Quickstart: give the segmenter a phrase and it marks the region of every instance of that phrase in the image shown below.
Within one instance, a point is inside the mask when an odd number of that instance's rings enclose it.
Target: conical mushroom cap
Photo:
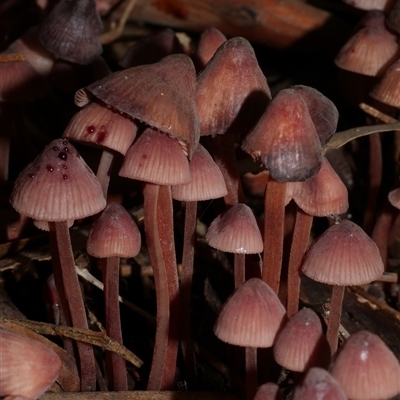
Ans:
[[[59,357],[53,350],[42,343],[13,332],[0,328],[0,397],[11,396],[25,397],[31,399],[35,399],[42,395],[53,383],[57,378],[61,370],[62,365]]]
[[[298,181],[303,181],[316,175],[321,167],[322,161],[322,153],[321,144],[307,106],[300,94],[292,89],[284,89],[279,92],[271,102],[255,128],[243,141],[242,149],[254,158],[261,161],[274,179],[279,182]]]
[[[239,203],[233,206],[225,212],[218,216],[211,224],[208,230],[205,238],[207,243],[212,247],[222,251],[240,254],[254,254],[263,252],[263,240],[255,218],[253,213],[247,205]]]
[[[255,125],[263,112],[271,96],[267,81],[260,68],[251,45],[245,38],[236,37],[226,41],[220,46],[199,76],[197,82],[196,102],[199,114],[201,129],[201,136],[231,133],[247,134]]]
[[[240,285],[224,304],[214,327],[214,334],[221,340],[228,343],[240,346],[255,347],[271,347],[279,330],[280,330],[286,319],[286,311],[277,296],[269,286],[259,278],[253,278]]]
[[[382,340],[377,335],[365,330],[363,330],[351,335],[346,341],[338,353],[329,369],[333,377],[337,380],[344,390],[349,399],[359,400],[370,399],[386,399],[396,395],[400,392],[400,367],[399,362],[395,356]]]
[[[74,115],[64,132],[63,137],[74,140],[84,142],[91,143],[117,151],[124,155],[132,144],[136,136],[137,130],[137,125],[131,118],[126,115],[122,115],[113,109],[108,107],[102,103],[98,102],[91,102],[84,107]]]
[[[99,258],[118,257],[123,257],[125,258],[134,257],[139,253],[141,244],[141,239],[139,230],[132,218],[122,205],[115,203],[110,203],[105,209],[100,216],[94,223],[90,231],[87,243],[87,251],[91,256]]]
[[[21,172],[16,181],[10,197],[11,205],[20,213],[36,220],[55,221],[63,221],[83,218],[96,214],[105,208],[106,204],[99,181],[81,157],[75,148],[65,139],[56,139],[49,144],[38,157]]]
[[[199,139],[199,124],[195,101],[195,89],[196,81],[195,70],[192,62],[188,56],[181,54],[176,54],[165,57],[157,63],[134,67],[114,73],[92,84],[85,89],[93,95],[108,105],[161,131],[178,140],[186,153],[190,156]]]
[[[58,58],[77,64],[87,65],[94,61],[102,52],[101,37],[103,28],[101,19],[96,9],[95,0],[61,0],[53,9],[40,26],[39,39],[45,48],[55,55]]]
[[[344,220],[339,223],[333,225],[329,228],[318,238],[314,241],[304,258],[302,268],[303,273],[316,281],[332,285],[341,285],[341,286],[365,284],[375,280],[381,276],[384,270],[383,263],[378,249],[374,241],[356,224],[348,220]]]
[[[208,152],[201,144],[198,144],[194,152],[189,168],[190,168],[191,182],[187,184],[172,187],[172,196],[175,200],[186,201],[197,201],[214,199],[225,196],[227,193],[225,182],[223,177],[221,171]]]

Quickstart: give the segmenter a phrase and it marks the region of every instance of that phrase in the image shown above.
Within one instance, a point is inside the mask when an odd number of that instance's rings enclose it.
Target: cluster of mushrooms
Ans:
[[[99,260],[104,286],[105,329],[110,339],[123,343],[119,307],[119,286],[120,258],[133,258],[139,253],[143,233],[153,270],[157,306],[155,344],[146,390],[175,390],[178,352],[182,353],[182,370],[188,384],[195,386],[198,378],[195,347],[190,325],[192,282],[197,235],[197,202],[223,198],[226,210],[211,223],[204,238],[208,245],[220,251],[234,254],[234,291],[221,309],[214,326],[214,333],[221,341],[245,348],[245,355],[237,351],[235,368],[240,371],[244,365],[247,399],[282,399],[284,395],[276,382],[259,382],[257,375],[257,348],[272,348],[273,359],[285,369],[294,372],[293,399],[384,399],[400,393],[400,363],[382,340],[371,332],[361,331],[350,336],[338,351],[338,335],[345,286],[367,284],[379,278],[385,269],[377,244],[360,227],[344,217],[348,208],[348,190],[325,157],[326,149],[337,128],[338,112],[334,104],[316,89],[301,84],[280,90],[273,96],[250,43],[242,37],[227,38],[213,27],[203,32],[192,55],[183,54],[173,30],[164,30],[144,40],[144,46],[156,43],[161,51],[155,59],[139,64],[141,44],[133,47],[120,63],[121,70],[111,73],[101,58],[101,22],[93,0],[61,0],[40,26],[15,42],[1,56],[8,62],[0,65],[0,88],[3,102],[26,100],[25,96],[38,96],[57,59],[84,65],[95,63],[104,66],[92,82],[75,92],[75,104],[81,108],[72,118],[61,137],[53,141],[18,175],[9,200],[22,219],[32,218],[38,228],[49,231],[53,271],[60,307],[61,323],[77,329],[89,329],[84,302],[76,271],[69,230],[75,221],[94,218],[85,249],[89,255]],[[54,351],[35,341],[0,328],[0,397],[36,399],[56,381],[62,363]],[[117,175],[142,182],[144,232],[140,230],[122,204],[110,201],[108,189],[117,157],[124,159]],[[299,309],[300,280],[303,274],[316,281],[333,286],[326,332],[319,315],[310,308]],[[264,220],[260,223],[246,202],[236,156],[238,151],[248,155],[262,179],[258,182],[264,195]],[[64,349],[77,360],[81,391],[96,391],[96,361],[91,344],[64,340]],[[120,355],[107,351],[104,369],[109,391],[129,390],[126,362]],[[293,201],[297,206],[287,277],[282,276],[285,206]],[[173,201],[181,202],[184,213],[182,267],[178,275]],[[103,153],[95,175],[73,145],[74,141],[95,146]],[[330,227],[309,245],[313,217],[329,217]],[[64,36],[53,34],[55,24],[65,24]],[[26,87],[10,78],[16,74],[24,76]],[[375,11],[364,23],[377,24]],[[259,254],[260,262],[247,258],[245,254]],[[14,53],[22,54],[25,61],[11,59]],[[7,164],[2,164],[2,175],[7,176]]]

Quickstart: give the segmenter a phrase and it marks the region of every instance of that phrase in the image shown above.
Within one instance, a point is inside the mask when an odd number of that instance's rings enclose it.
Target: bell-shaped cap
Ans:
[[[118,257],[125,258],[135,257],[139,253],[141,244],[141,239],[139,230],[132,218],[122,205],[115,203],[109,203],[97,220],[94,223],[90,231],[87,243],[87,252],[92,256],[98,258]]]
[[[347,396],[342,388],[335,378],[326,370],[318,367],[312,367],[307,373],[304,378],[299,384],[295,386],[293,394],[293,400],[348,400]]]
[[[191,182],[187,184],[172,187],[172,196],[175,200],[186,201],[195,201],[208,200],[222,197],[226,195],[227,191],[224,179],[219,168],[205,148],[200,144],[198,144],[194,152],[189,168],[190,168]]]
[[[205,238],[207,243],[212,247],[225,252],[241,254],[254,254],[263,252],[263,242],[261,234],[252,210],[247,205],[239,203],[233,206],[216,218],[210,225]]]
[[[399,361],[392,352],[378,336],[366,330],[362,330],[350,336],[339,351],[332,363],[329,370],[333,377],[339,382],[349,399],[359,400],[370,399],[387,399],[400,393],[400,368]]]
[[[335,58],[335,64],[340,68],[349,71],[369,76],[379,76],[398,58],[399,52],[399,48],[396,36],[387,29],[385,23],[385,16],[383,12],[375,10],[368,13],[360,24],[360,28],[357,31],[346,43],[341,49]]]
[[[84,107],[74,115],[64,132],[63,137],[77,141],[90,143],[120,152],[121,154],[125,155],[128,149],[132,144],[136,136],[137,130],[137,124],[127,115],[121,114],[113,109],[108,107],[103,103],[93,101]]]
[[[277,94],[268,106],[256,127],[243,141],[242,149],[255,159],[261,161],[274,179],[279,182],[298,181],[303,181],[316,175],[321,167],[322,161],[322,150],[320,141],[306,103],[298,92],[293,89],[284,89]]]
[[[199,40],[192,56],[193,61],[197,69],[198,70],[202,70],[210,60],[213,56],[217,50],[227,39],[225,35],[220,31],[217,28],[211,27],[204,30],[201,34]]]
[[[279,334],[273,347],[274,357],[277,363],[288,370],[302,372],[314,366],[324,366],[328,364],[330,357],[329,345],[324,334],[320,320],[317,314],[309,308],[304,308],[292,316]]]
[[[99,181],[81,157],[75,148],[65,139],[56,139],[46,146],[42,153],[20,173],[15,183],[10,199],[12,206],[20,213],[36,220],[55,221],[64,221],[84,218],[96,214],[105,208],[106,204]]]
[[[375,85],[370,93],[371,97],[385,104],[387,104],[400,109],[400,60],[397,60],[388,68],[377,84]]]
[[[61,0],[53,9],[40,26],[39,39],[45,48],[52,53],[58,58],[77,64],[87,65],[94,61],[102,52],[101,37],[103,28],[101,19],[96,9],[96,5],[94,0]]]
[[[348,192],[346,187],[335,171],[324,156],[320,171],[313,177],[303,182],[288,182],[286,188],[286,203],[293,199],[300,208],[309,215],[316,216],[321,216],[340,215],[346,212],[349,206],[348,201]]]
[[[199,114],[201,130],[201,136],[231,133],[245,135],[253,128],[261,116],[271,96],[267,81],[259,66],[253,49],[248,41],[240,36],[228,40],[221,45],[198,77],[197,84],[196,101]]]
[[[7,330],[0,328],[0,397],[12,396],[23,397],[30,399],[35,399],[41,396],[55,381],[60,373],[62,365],[59,357],[52,349],[37,341]]]
[[[266,348],[272,346],[277,334],[286,321],[286,311],[282,304],[273,290],[264,282],[260,279],[256,278],[251,278],[237,288],[224,304],[217,320],[214,326],[214,333],[222,341],[235,345],[246,347],[261,347]]]
[[[116,72],[88,86],[85,90],[106,104],[148,125],[161,131],[178,140],[184,150],[190,157],[199,140],[199,123],[195,100],[195,94],[196,78],[194,66],[190,58],[183,54],[176,54],[165,57],[158,63],[139,66]]]
[[[342,286],[353,285],[360,285],[368,283],[377,279],[381,276],[384,270],[384,266],[377,246],[373,240],[356,224],[348,220],[344,220],[339,223],[333,225],[324,232],[320,237],[315,240],[306,254],[303,261],[302,270],[305,275],[316,281],[332,285],[338,285]]]
[[[151,128],[147,128],[129,149],[125,156],[119,175],[131,179],[135,179],[160,185],[172,185],[188,184],[191,180],[189,162],[177,140],[171,138],[163,133]]]

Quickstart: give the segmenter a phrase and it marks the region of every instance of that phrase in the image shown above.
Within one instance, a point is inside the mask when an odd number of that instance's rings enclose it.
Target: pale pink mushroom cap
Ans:
[[[222,197],[226,195],[227,191],[224,179],[219,168],[205,148],[200,144],[198,144],[194,152],[189,166],[190,170],[191,180],[190,184],[175,186],[172,189],[172,197],[177,200],[184,201],[195,201],[208,200]]]
[[[246,347],[271,347],[279,330],[280,330],[286,319],[286,311],[277,296],[269,286],[259,278],[253,278],[240,285],[224,304],[217,320],[214,326],[214,333],[222,341],[235,345]]]
[[[233,206],[227,211],[218,216],[210,225],[205,238],[207,243],[212,247],[222,251],[241,254],[254,254],[263,252],[263,242],[261,234],[252,210],[247,205],[239,203]]]
[[[61,361],[57,354],[50,348],[37,341],[1,328],[0,329],[0,397],[7,396],[17,396],[35,399],[42,395],[54,382],[57,378],[61,370]]]
[[[338,353],[330,368],[330,372],[337,380],[343,388],[348,397],[355,400],[372,400],[385,399],[394,396],[400,392],[400,367],[399,362],[392,352],[378,336],[368,331],[363,330],[351,335],[344,344]]]
[[[16,181],[10,199],[12,206],[20,213],[36,220],[55,221],[63,221],[83,218],[96,214],[105,208],[106,204],[100,184],[90,168],[86,164],[77,151],[66,139],[56,139],[49,144],[38,157],[21,172]]]
[[[188,184],[191,180],[189,162],[177,140],[171,138],[167,135],[154,129],[149,128],[144,131],[130,148],[125,156],[122,167],[119,172],[119,175],[131,179],[135,179],[160,185],[173,185]]]
[[[347,400],[347,396],[337,380],[326,370],[318,367],[312,367],[307,373],[302,382],[295,387],[293,394],[293,400]]]
[[[315,240],[306,254],[303,263],[302,270],[304,274],[316,281],[332,285],[341,285],[341,286],[365,284],[375,280],[381,276],[384,270],[384,266],[378,249],[373,240],[356,224],[348,220],[344,220],[339,223],[333,225],[324,232],[325,233]]]
[[[110,203],[105,209],[100,216],[94,223],[90,231],[87,243],[87,251],[91,256],[99,258],[118,257],[125,258],[134,257],[139,253],[141,244],[141,239],[139,230],[132,218],[122,205],[115,203]]]
[[[292,371],[302,372],[313,366],[323,366],[328,363],[330,356],[329,347],[319,318],[315,312],[309,308],[304,308],[292,316],[279,334],[273,348],[275,361],[280,365]]]

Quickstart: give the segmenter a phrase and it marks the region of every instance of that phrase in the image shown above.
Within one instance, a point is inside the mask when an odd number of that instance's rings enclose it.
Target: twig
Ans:
[[[14,53],[10,54],[1,54],[0,57],[0,63],[17,62],[21,62],[26,61],[26,59],[24,55],[17,53]]]
[[[112,340],[102,332],[95,332],[90,330],[78,328],[74,328],[46,323],[2,317],[0,315],[0,321],[12,323],[23,326],[34,331],[39,334],[65,337],[104,348],[106,350],[111,351],[119,355],[137,367],[141,367],[143,363],[137,356],[125,347],[117,342]]]
[[[364,112],[378,119],[387,124],[389,124],[398,123],[399,121],[386,114],[385,114],[371,106],[365,103],[360,103],[359,106]]]

